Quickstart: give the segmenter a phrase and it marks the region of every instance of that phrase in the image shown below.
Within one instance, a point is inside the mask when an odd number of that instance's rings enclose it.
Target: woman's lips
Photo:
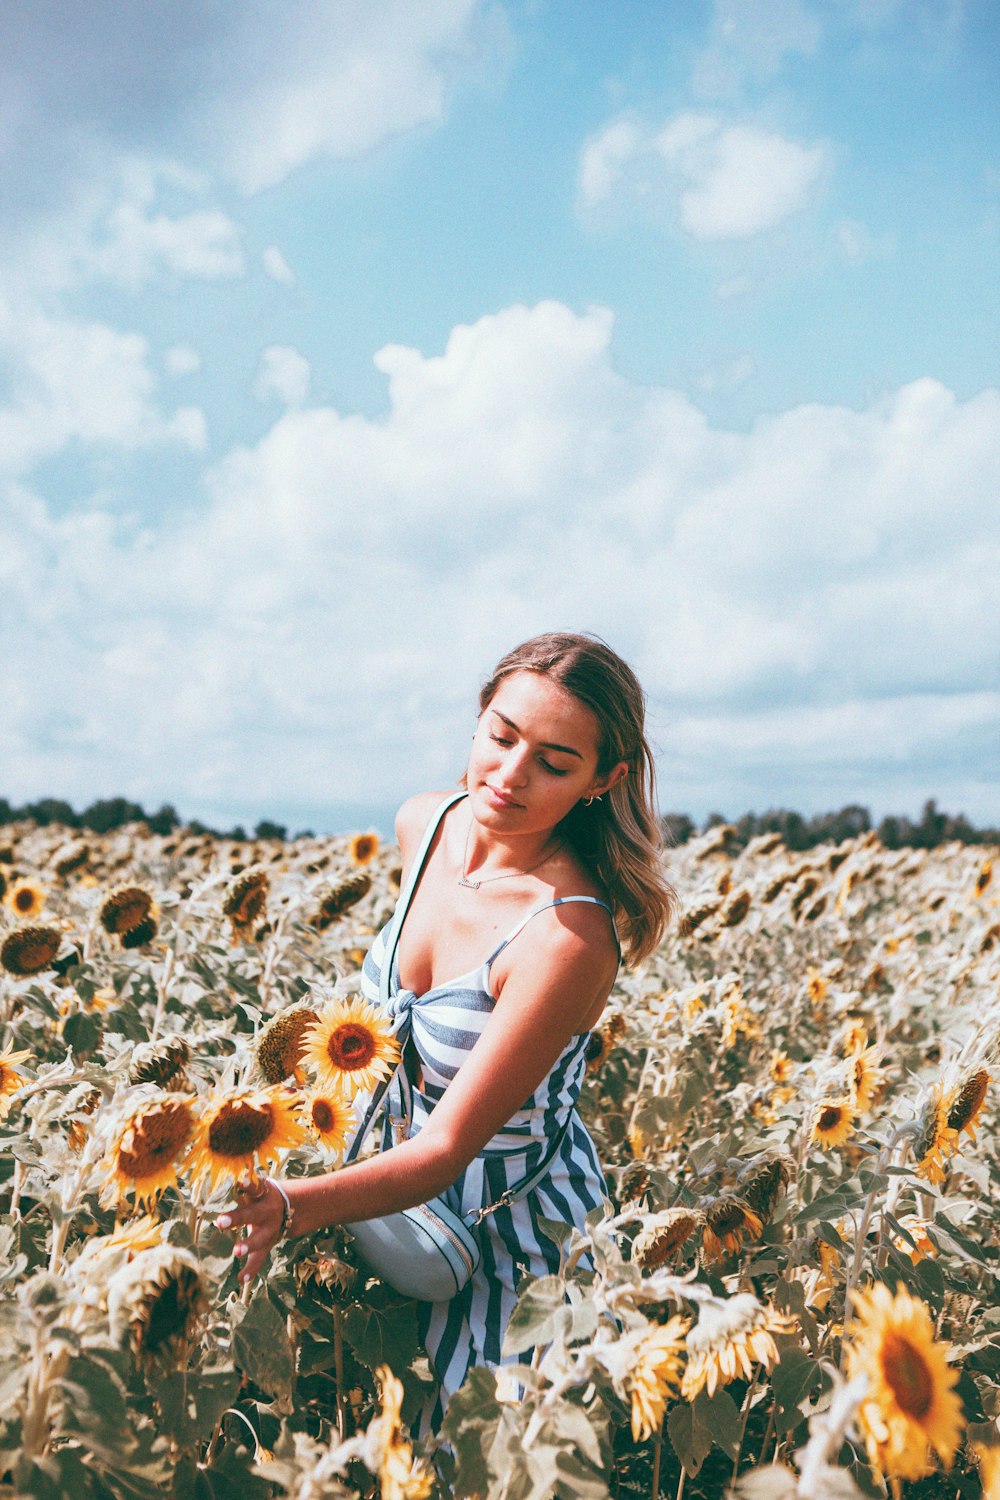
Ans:
[[[486,789],[496,804],[496,805],[509,808],[520,806],[514,798],[487,783]]]

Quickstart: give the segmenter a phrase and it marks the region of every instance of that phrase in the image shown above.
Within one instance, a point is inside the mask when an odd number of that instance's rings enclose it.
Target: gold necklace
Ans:
[[[561,847],[561,843],[557,843],[556,847],[535,864],[525,870],[517,870],[483,878],[477,881],[471,880],[466,873],[468,861],[472,830],[472,823],[470,822],[464,853],[462,872],[457,881],[458,885],[473,890],[478,890],[482,884],[529,874],[554,857]]]

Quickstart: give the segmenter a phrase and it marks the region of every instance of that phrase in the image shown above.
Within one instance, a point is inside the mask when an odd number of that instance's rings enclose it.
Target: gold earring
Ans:
[[[598,802],[602,801],[602,794],[588,796],[584,800],[587,807],[591,806],[595,801]]]

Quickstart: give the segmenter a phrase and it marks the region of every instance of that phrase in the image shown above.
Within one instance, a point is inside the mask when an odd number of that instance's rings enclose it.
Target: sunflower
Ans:
[[[202,1113],[192,1147],[190,1161],[194,1181],[199,1182],[207,1175],[212,1189],[227,1176],[236,1178],[279,1163],[281,1152],[303,1142],[306,1130],[297,1117],[298,1099],[280,1086],[270,1086],[259,1090],[237,1089],[216,1096]]]
[[[763,1155],[751,1161],[741,1171],[736,1184],[737,1189],[749,1207],[765,1221],[771,1218],[781,1195],[794,1175],[795,1163],[791,1156],[776,1152]]]
[[[130,1116],[111,1154],[111,1181],[116,1186],[119,1203],[132,1191],[137,1206],[153,1205],[163,1190],[176,1182],[178,1166],[193,1139],[196,1124],[193,1096],[165,1095],[143,1104]]]
[[[703,1233],[703,1251],[706,1257],[715,1259],[726,1251],[737,1252],[741,1247],[745,1236],[755,1240],[760,1234],[762,1229],[762,1220],[745,1199],[731,1194],[723,1194],[711,1201],[705,1210]]]
[[[308,1032],[319,1020],[317,1012],[307,1004],[297,1004],[286,1008],[270,1019],[258,1034],[254,1046],[256,1067],[267,1083],[277,1085],[292,1076],[298,1084],[304,1082],[303,1059],[303,1043]]]
[[[901,1235],[894,1238],[895,1247],[902,1255],[906,1255],[914,1265],[927,1256],[937,1256],[937,1249],[928,1231],[930,1227],[927,1221],[914,1215],[910,1215],[899,1220],[900,1227],[906,1230],[910,1239],[905,1238]]]
[[[349,852],[352,862],[359,867],[367,865],[375,858],[380,846],[379,836],[373,832],[354,835],[350,841]]]
[[[677,1394],[680,1383],[686,1335],[690,1324],[686,1318],[675,1314],[664,1325],[654,1325],[642,1332],[631,1351],[634,1359],[626,1379],[626,1386],[631,1399],[631,1429],[634,1442],[646,1440],[660,1430],[668,1398]]]
[[[90,850],[85,842],[76,842],[62,846],[53,857],[53,866],[57,875],[63,877],[77,870],[86,864],[90,856]]]
[[[618,1196],[622,1203],[637,1202],[649,1191],[651,1184],[649,1169],[645,1163],[633,1161],[623,1171],[618,1186]]]
[[[986,1068],[978,1068],[968,1073],[950,1097],[946,1123],[948,1128],[955,1132],[956,1143],[963,1130],[968,1131],[971,1138],[975,1139],[977,1121],[984,1105],[990,1076]]]
[[[119,1343],[127,1339],[142,1363],[181,1364],[188,1346],[196,1336],[209,1307],[209,1300],[198,1262],[191,1252],[172,1245],[161,1245],[142,1250],[113,1276],[108,1285],[108,1313],[112,1335]]]
[[[155,938],[158,930],[157,923],[154,916],[151,915],[120,935],[121,946],[125,949],[135,949],[145,946]]]
[[[113,889],[100,908],[99,920],[107,933],[121,937],[138,928],[150,918],[154,910],[153,896],[144,888],[133,884]]]
[[[30,976],[51,967],[61,943],[61,933],[56,928],[34,925],[18,928],[8,934],[0,948],[0,965],[9,973],[18,977]]]
[[[360,872],[329,888],[320,899],[319,907],[310,919],[310,924],[318,931],[324,931],[341,915],[365,896],[371,888],[372,882],[368,873]]]
[[[345,1147],[348,1133],[356,1122],[354,1111],[339,1091],[335,1090],[313,1091],[306,1095],[304,1119],[322,1144],[329,1150],[341,1156]]]
[[[15,1050],[12,1042],[8,1041],[0,1052],[0,1120],[5,1118],[11,1106],[9,1097],[16,1093],[23,1085],[25,1080],[17,1070],[18,1066],[28,1060],[31,1055],[29,1050]]]
[[[846,1019],[839,1042],[840,1048],[847,1057],[855,1053],[866,1049],[868,1044],[868,1029],[866,1023],[861,1017],[856,1016]]]
[[[848,1097],[841,1096],[820,1099],[813,1112],[810,1140],[824,1150],[833,1149],[843,1144],[853,1132],[855,1120],[855,1110]]]
[[[771,1078],[777,1083],[782,1084],[786,1083],[794,1068],[794,1064],[790,1058],[784,1051],[775,1049],[772,1053],[769,1068]]]
[[[883,1082],[882,1070],[879,1066],[879,1049],[873,1046],[855,1052],[846,1060],[846,1069],[848,1092],[851,1104],[858,1113],[863,1113],[870,1109],[877,1098]]]
[[[40,886],[25,878],[16,882],[10,887],[5,899],[7,906],[23,920],[29,920],[38,916],[45,905],[46,894]]]
[[[304,1039],[303,1058],[316,1071],[319,1087],[335,1087],[353,1094],[373,1090],[381,1079],[388,1076],[399,1061],[400,1049],[375,1007],[358,995],[350,1000],[336,999],[323,1008],[319,1020]]]
[[[67,1139],[71,1149],[79,1154],[89,1137],[90,1130],[86,1120],[96,1112],[104,1097],[98,1089],[93,1088],[85,1091],[76,1104],[67,1125]]]
[[[722,913],[721,922],[724,927],[733,927],[739,925],[745,918],[750,908],[752,900],[750,891],[746,888],[742,888],[733,895]]]
[[[829,987],[828,981],[817,969],[811,968],[807,971],[806,989],[808,995],[814,1006],[818,1009],[822,1006],[826,998]]]
[[[603,1064],[613,1048],[614,1043],[609,1027],[605,1026],[591,1031],[586,1047],[585,1055],[586,1071],[587,1075],[594,1075],[599,1072]]]
[[[913,1153],[917,1163],[916,1171],[918,1176],[933,1183],[943,1182],[945,1174],[944,1158],[954,1149],[955,1134],[948,1126],[949,1105],[940,1085],[935,1085],[925,1104],[919,1123],[919,1128],[913,1146]]]
[[[992,861],[986,857],[977,875],[975,887],[975,892],[976,896],[982,895],[989,885],[992,878]]]
[[[704,1223],[704,1217],[699,1211],[682,1207],[675,1207],[657,1215],[636,1239],[632,1248],[632,1261],[646,1270],[653,1270],[665,1264],[673,1254]]]
[[[242,935],[262,916],[266,903],[270,881],[269,873],[261,867],[254,867],[229,883],[223,903],[222,913],[230,920],[235,937]]]
[[[982,1500],[1000,1500],[1000,1446],[996,1445],[991,1446],[978,1442],[971,1444],[980,1470]]]
[[[947,1366],[948,1347],[935,1341],[933,1322],[926,1305],[899,1284],[895,1295],[882,1282],[852,1294],[857,1318],[848,1338],[848,1375],[865,1375],[869,1383],[857,1414],[872,1466],[892,1481],[921,1478],[932,1471],[931,1448],[949,1468],[960,1441],[963,1422],[962,1404],[954,1389],[959,1373]]]
[[[401,1419],[403,1386],[387,1365],[381,1365],[375,1372],[381,1393],[382,1411],[369,1425],[367,1435],[380,1481],[381,1500],[427,1500],[433,1489],[433,1475],[422,1461],[414,1461],[411,1443],[404,1437]]]
[[[768,1305],[762,1305],[751,1293],[738,1293],[721,1304],[702,1303],[698,1322],[687,1335],[688,1362],[681,1388],[682,1398],[691,1402],[704,1387],[712,1397],[717,1388],[739,1377],[752,1378],[753,1364],[761,1363],[769,1372],[779,1356],[773,1334],[792,1334],[795,1330],[794,1319]]]
[[[129,1082],[135,1085],[149,1083],[165,1088],[182,1086],[186,1082],[185,1070],[190,1058],[190,1047],[184,1036],[176,1035],[159,1042],[138,1045],[133,1053],[128,1075]]]

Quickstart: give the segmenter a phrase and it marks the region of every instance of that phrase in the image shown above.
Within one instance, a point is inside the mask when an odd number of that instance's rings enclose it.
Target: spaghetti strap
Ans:
[[[610,916],[617,946],[620,954],[621,946],[612,908],[606,902],[595,897],[583,895],[573,895],[554,899],[536,908],[527,914],[514,928],[486,960],[487,971],[502,951],[523,929],[532,918],[544,911],[563,904],[576,903],[594,904],[607,910]]]

